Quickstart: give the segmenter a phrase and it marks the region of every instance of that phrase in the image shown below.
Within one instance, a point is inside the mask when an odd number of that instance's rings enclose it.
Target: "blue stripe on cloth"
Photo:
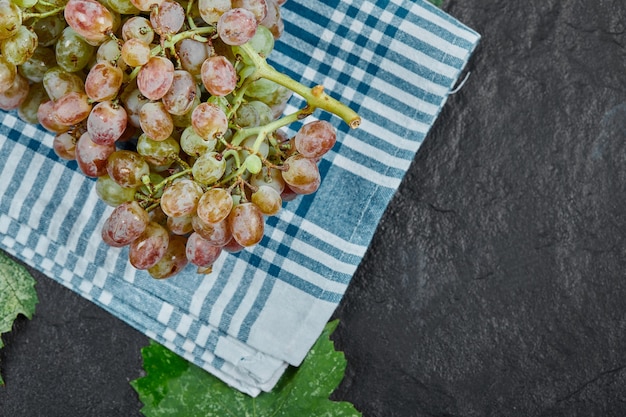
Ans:
[[[53,135],[17,120],[16,113],[0,113],[0,238],[1,247],[191,361],[252,396],[272,387],[288,363],[299,364],[341,299],[370,242],[381,217],[477,43],[480,36],[424,0],[336,0],[322,1],[289,0],[283,7],[285,32],[269,59],[276,68],[307,85],[323,84],[326,92],[358,111],[363,120],[360,129],[351,130],[335,116],[317,110],[310,119],[295,123],[285,130],[291,136],[306,121],[321,117],[338,127],[338,142],[319,164],[323,182],[317,193],[286,203],[280,214],[267,220],[265,234],[260,244],[235,255],[224,255],[215,263],[213,275],[200,275],[190,266],[182,274],[165,281],[155,281],[144,271],[136,271],[127,263],[128,249],[108,248],[100,239],[100,228],[111,209],[98,199],[94,189],[95,181],[81,174],[76,163],[60,160],[53,151]],[[290,99],[287,111],[294,111],[306,104],[296,95]]]

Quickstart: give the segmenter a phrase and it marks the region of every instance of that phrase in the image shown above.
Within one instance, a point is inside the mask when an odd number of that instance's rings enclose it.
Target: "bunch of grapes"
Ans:
[[[310,115],[318,108],[335,114],[355,129],[360,122],[358,114],[325,93],[321,86],[307,87],[272,68],[266,60],[283,30],[280,0],[0,0],[0,109],[13,110],[26,122],[39,124],[55,135],[54,150],[63,159],[76,160],[84,175],[95,178],[98,197],[115,208],[103,224],[102,239],[113,247],[129,246],[129,263],[159,279],[175,275],[190,263],[196,266],[199,273],[208,273],[222,251],[236,252],[256,244],[263,238],[265,217],[278,214],[284,201],[315,192],[320,185],[319,159],[335,145],[336,133],[330,122],[318,120],[303,124],[292,138],[281,129]],[[294,92],[303,98],[307,105],[291,114],[284,114],[287,101]]]

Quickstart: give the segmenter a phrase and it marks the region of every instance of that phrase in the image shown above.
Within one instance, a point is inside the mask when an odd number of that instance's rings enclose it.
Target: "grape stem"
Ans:
[[[55,15],[61,12],[65,9],[65,6],[62,6],[46,12],[34,13],[23,13],[22,16],[22,20],[25,21],[31,18],[39,18],[39,19]]]
[[[300,120],[310,115],[315,110],[309,106],[306,106],[298,111],[282,117],[263,126],[258,126],[241,129],[236,133],[231,141],[231,145],[236,146],[240,145],[243,140],[252,135],[258,135],[252,148],[254,152],[258,152],[264,138],[273,132],[280,128],[288,125],[298,120]]]
[[[281,73],[270,66],[265,59],[254,50],[250,44],[247,43],[240,46],[242,52],[246,54],[254,63],[256,69],[251,78],[264,78],[275,82],[289,89],[302,97],[306,100],[311,113],[317,108],[325,110],[336,115],[342,119],[352,128],[357,128],[360,124],[361,120],[360,116],[346,105],[326,94],[322,85],[318,85],[311,88],[307,87],[285,74]]]

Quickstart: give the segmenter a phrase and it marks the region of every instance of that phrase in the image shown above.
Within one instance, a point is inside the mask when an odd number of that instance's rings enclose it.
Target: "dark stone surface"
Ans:
[[[336,315],[342,322],[333,337],[349,361],[346,377],[333,398],[352,401],[365,417],[478,416],[626,416],[626,244],[626,194],[626,83],[625,58],[626,3],[620,1],[533,0],[518,2],[499,0],[449,0],[443,8],[484,36],[469,66],[472,76],[460,92],[451,97],[393,200]],[[40,304],[34,321],[20,320],[0,354],[7,387],[0,389],[0,416],[137,416],[140,405],[128,381],[141,375],[140,349],[148,340],[104,311],[37,274]]]

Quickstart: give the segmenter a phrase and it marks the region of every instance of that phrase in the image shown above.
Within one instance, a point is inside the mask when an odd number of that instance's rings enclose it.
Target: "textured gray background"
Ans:
[[[365,417],[420,416],[626,416],[626,273],[625,154],[626,114],[626,3],[622,1],[502,0],[448,0],[443,8],[484,36],[468,68],[472,75],[460,92],[451,97],[384,216],[370,248],[335,316],[342,320],[333,337],[349,361],[346,377],[332,398],[352,401]],[[0,389],[0,417],[138,416],[140,404],[128,381],[141,376],[140,348],[149,341],[120,321],[36,272],[40,302],[34,320],[19,320],[0,356],[7,387]]]

